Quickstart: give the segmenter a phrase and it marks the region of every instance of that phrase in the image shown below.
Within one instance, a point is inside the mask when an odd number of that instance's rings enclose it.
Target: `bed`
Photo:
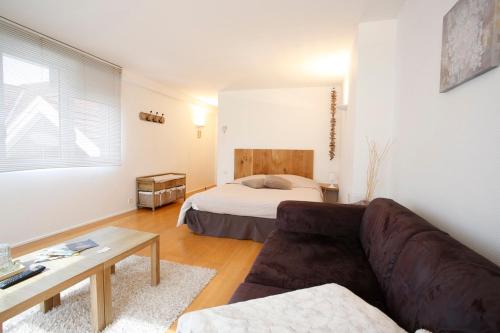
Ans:
[[[323,198],[320,186],[312,180],[313,160],[313,150],[278,150],[256,149],[235,149],[235,181],[217,187],[194,195],[188,198],[182,206],[178,221],[178,226],[186,224],[194,233],[219,237],[228,237],[238,239],[250,239],[262,243],[275,228],[275,222],[278,204],[284,201],[289,200],[322,202]],[[264,177],[269,174],[278,175],[292,182],[292,190],[262,189],[255,189],[242,185],[241,181],[253,178]]]

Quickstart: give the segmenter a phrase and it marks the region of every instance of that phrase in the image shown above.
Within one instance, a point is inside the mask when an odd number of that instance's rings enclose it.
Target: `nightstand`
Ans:
[[[331,187],[330,184],[323,183],[319,183],[322,190],[324,199],[324,202],[329,203],[337,203],[338,201],[339,188],[338,185],[334,184],[334,187]]]

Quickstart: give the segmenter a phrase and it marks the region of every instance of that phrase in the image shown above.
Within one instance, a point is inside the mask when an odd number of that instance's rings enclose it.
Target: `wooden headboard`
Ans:
[[[234,175],[235,179],[257,174],[291,174],[305,177],[313,179],[313,170],[314,150],[292,150],[270,149],[235,149],[234,158]]]

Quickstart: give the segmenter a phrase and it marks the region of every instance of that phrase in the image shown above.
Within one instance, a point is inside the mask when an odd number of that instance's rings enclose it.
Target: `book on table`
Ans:
[[[37,263],[59,259],[76,255],[88,249],[93,248],[99,245],[93,241],[89,239],[88,240],[80,241],[67,244],[62,244],[43,250],[38,257],[35,262]]]

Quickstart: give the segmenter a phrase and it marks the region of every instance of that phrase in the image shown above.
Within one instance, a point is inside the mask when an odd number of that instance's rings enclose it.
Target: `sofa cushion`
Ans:
[[[229,302],[229,304],[234,303],[245,301],[252,299],[260,298],[287,292],[291,290],[274,287],[245,282],[240,285],[235,292]]]
[[[345,241],[342,237],[335,238],[319,235],[288,232],[277,230],[268,237],[245,282],[253,283],[293,290],[305,288],[331,283],[336,283],[347,288],[374,306],[384,309],[384,301],[375,277],[365,257],[359,241]]]
[[[439,230],[408,209],[389,199],[375,199],[368,206],[363,216],[361,225],[360,234],[361,242],[369,262],[376,276],[381,287],[384,291],[388,288],[391,278],[392,271],[400,253],[407,242],[414,236],[422,232]]]
[[[359,240],[360,228],[361,223],[365,210],[365,206],[340,204],[329,204],[317,202],[285,201],[278,206],[276,227],[284,231],[315,234],[357,241]]]
[[[387,306],[390,314],[401,326],[410,331],[420,328],[424,328],[434,332],[500,332],[500,268],[489,261],[440,231],[431,231],[417,234],[410,239],[403,248],[394,267],[386,295]]]

